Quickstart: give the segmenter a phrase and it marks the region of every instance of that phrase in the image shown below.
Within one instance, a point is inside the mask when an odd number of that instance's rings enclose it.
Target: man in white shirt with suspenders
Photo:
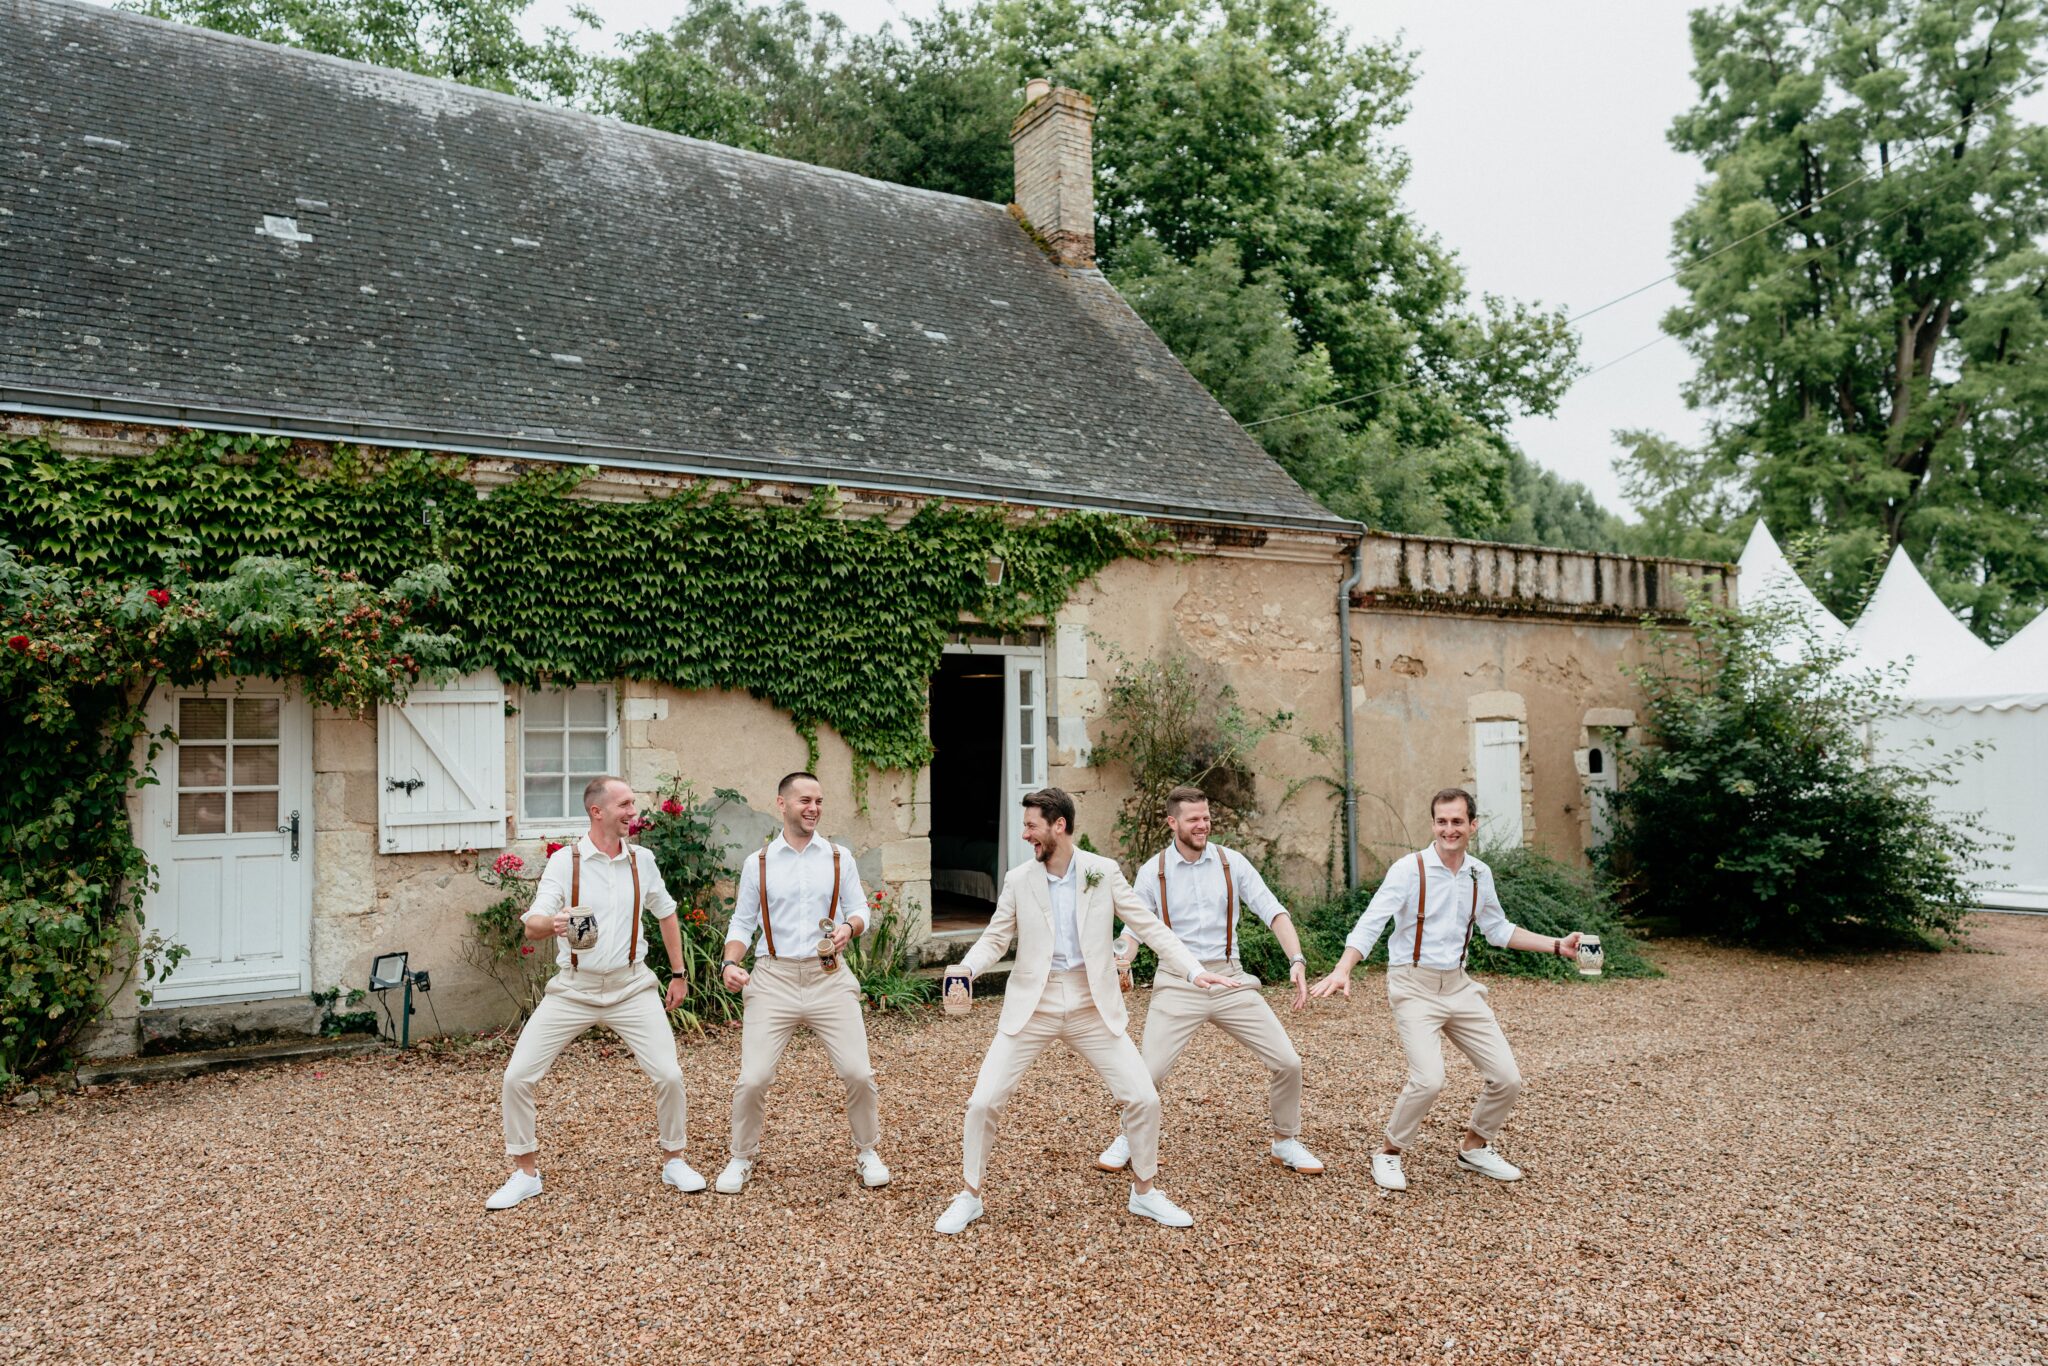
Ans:
[[[1160,1086],[1202,1023],[1213,1023],[1249,1048],[1269,1072],[1268,1105],[1273,1137],[1270,1162],[1298,1174],[1321,1174],[1324,1166],[1301,1142],[1302,1062],[1271,1007],[1257,992],[1258,980],[1244,972],[1236,951],[1239,910],[1248,906],[1273,933],[1290,958],[1295,1010],[1307,1004],[1306,962],[1291,918],[1247,857],[1210,840],[1211,819],[1207,797],[1198,787],[1180,786],[1167,793],[1164,808],[1173,843],[1137,870],[1133,890],[1209,971],[1255,989],[1218,994],[1192,985],[1187,978],[1161,968],[1154,981],[1141,1052],[1155,1086]],[[1129,1141],[1121,1134],[1097,1160],[1103,1170],[1122,1170],[1130,1159]],[[1138,951],[1138,939],[1127,927],[1119,945],[1118,962],[1127,963]]]
[[[1453,788],[1440,791],[1430,801],[1435,840],[1429,848],[1395,862],[1357,923],[1334,970],[1313,988],[1313,996],[1350,995],[1350,974],[1392,921],[1386,987],[1408,1066],[1408,1076],[1387,1124],[1385,1148],[1373,1157],[1374,1183],[1393,1192],[1408,1189],[1400,1154],[1412,1144],[1445,1082],[1440,1037],[1448,1037],[1482,1074],[1483,1086],[1460,1142],[1457,1166],[1501,1181],[1517,1181],[1523,1173],[1495,1152],[1491,1144],[1519,1096],[1523,1081],[1509,1045],[1485,999],[1487,989],[1466,975],[1464,963],[1475,926],[1493,946],[1575,957],[1581,936],[1577,931],[1561,939],[1534,934],[1507,921],[1489,869],[1466,849],[1476,827],[1476,803],[1469,791]]]
[[[595,1025],[606,1025],[625,1042],[656,1087],[663,1183],[687,1192],[703,1190],[705,1182],[684,1160],[687,1115],[684,1082],[667,1013],[687,999],[688,983],[679,975],[671,978],[665,999],[645,962],[646,944],[640,928],[643,910],[654,912],[671,965],[683,961],[676,907],[651,852],[626,843],[626,833],[638,810],[633,792],[622,779],[601,776],[588,783],[582,798],[590,820],[589,832],[550,856],[524,919],[527,940],[559,939],[557,970],[520,1035],[503,1077],[501,1105],[507,1152],[517,1165],[505,1184],[486,1201],[488,1210],[508,1209],[543,1191],[537,1163],[535,1087],[569,1043]],[[597,941],[588,949],[570,949],[571,915],[594,915]]]
[[[732,1102],[731,1159],[715,1184],[720,1193],[737,1194],[744,1188],[758,1154],[767,1093],[789,1040],[799,1026],[808,1026],[823,1045],[847,1093],[847,1110],[860,1178],[870,1189],[888,1184],[891,1174],[875,1150],[880,1136],[878,1092],[869,1053],[858,984],[838,955],[866,928],[866,904],[852,851],[815,835],[823,810],[822,784],[812,773],[796,772],[781,779],[776,800],[783,827],[776,839],[743,861],[724,953],[723,984],[744,994],[742,1063]],[[751,974],[739,964],[751,948],[757,953]],[[820,956],[821,945],[829,945],[830,963]]]

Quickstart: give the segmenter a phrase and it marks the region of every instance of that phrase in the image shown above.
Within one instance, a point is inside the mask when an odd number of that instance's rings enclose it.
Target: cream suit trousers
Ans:
[[[1138,1179],[1149,1181],[1156,1173],[1161,1109],[1157,1092],[1138,1050],[1127,1034],[1112,1032],[1092,999],[1085,969],[1050,973],[1036,1009],[1020,1031],[1011,1035],[997,1030],[983,1062],[966,1113],[963,1143],[963,1169],[966,1186],[978,1191],[1002,1109],[1029,1068],[1052,1041],[1061,1040],[1093,1068],[1122,1106],[1122,1126],[1131,1148],[1131,1170]]]
[[[744,993],[741,1073],[734,1090],[731,1121],[731,1154],[751,1162],[759,1152],[767,1094],[791,1037],[799,1026],[808,1026],[824,1046],[834,1071],[846,1087],[848,1120],[856,1149],[874,1148],[880,1137],[878,1092],[861,1011],[859,990],[850,968],[844,964],[829,974],[815,956],[798,959],[778,959],[759,955]]]
[[[1522,1079],[1511,1050],[1485,998],[1486,990],[1461,969],[1441,970],[1394,964],[1387,971],[1389,1002],[1408,1065],[1408,1078],[1393,1108],[1386,1132],[1389,1146],[1402,1150],[1413,1144],[1423,1120],[1441,1092],[1445,1080],[1440,1037],[1447,1038],[1464,1053],[1484,1080],[1469,1122],[1470,1129],[1490,1144],[1506,1119],[1522,1089]]]
[[[1204,961],[1206,970],[1247,983],[1238,989],[1209,991],[1162,969],[1156,975],[1140,1050],[1155,1086],[1162,1084],[1200,1025],[1211,1022],[1250,1049],[1268,1071],[1268,1105],[1273,1132],[1291,1138],[1300,1134],[1303,1073],[1301,1060],[1270,1005],[1257,991],[1257,980],[1244,973],[1237,959]]]
[[[676,1042],[665,1013],[655,973],[643,963],[604,971],[563,968],[548,982],[543,1000],[524,1026],[503,1077],[502,1110],[507,1155],[518,1156],[537,1151],[535,1088],[567,1045],[593,1026],[606,1025],[625,1042],[656,1087],[660,1147],[677,1152],[685,1147],[687,1114],[684,1081],[677,1057]]]

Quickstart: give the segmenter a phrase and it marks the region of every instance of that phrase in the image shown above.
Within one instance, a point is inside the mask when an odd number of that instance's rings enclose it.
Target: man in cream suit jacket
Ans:
[[[976,977],[999,961],[1015,941],[1016,953],[998,1024],[966,1111],[963,1144],[964,1188],[934,1225],[939,1234],[957,1234],[984,1213],[979,1191],[1001,1109],[1041,1052],[1055,1040],[1063,1041],[1093,1067],[1123,1107],[1123,1129],[1130,1142],[1133,1183],[1127,1209],[1168,1227],[1187,1227],[1193,1218],[1151,1186],[1157,1165],[1160,1101],[1146,1066],[1129,1036],[1113,947],[1113,917],[1117,917],[1158,954],[1162,967],[1185,977],[1197,988],[1235,989],[1236,981],[1207,971],[1132,891],[1113,860],[1078,850],[1073,843],[1075,803],[1061,788],[1045,788],[1024,797],[1023,834],[1037,858],[1009,872],[989,927],[948,976]]]

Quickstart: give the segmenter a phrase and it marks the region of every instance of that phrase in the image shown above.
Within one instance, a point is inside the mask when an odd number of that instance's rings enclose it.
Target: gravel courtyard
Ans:
[[[1308,1067],[1307,1140],[1331,1167],[1321,1179],[1286,1175],[1264,1161],[1262,1076],[1247,1054],[1205,1033],[1167,1083],[1163,1187],[1196,1215],[1192,1230],[1165,1231],[1123,1213],[1125,1186],[1089,1160],[1113,1134],[1112,1106],[1070,1054],[1050,1053],[1006,1115],[982,1222],[949,1242],[929,1228],[957,1184],[961,1111],[997,1011],[872,1026],[893,1186],[868,1193],[854,1179],[835,1083],[817,1046],[801,1042],[786,1059],[756,1180],[742,1196],[682,1195],[657,1185],[650,1090],[623,1050],[588,1039],[571,1049],[541,1092],[544,1196],[504,1215],[481,1209],[505,1169],[495,1106],[504,1046],[353,1060],[86,1093],[0,1118],[0,1203],[7,1213],[0,1359],[98,1361],[723,1361],[980,1360],[2035,1362],[2048,1352],[2048,919],[1978,917],[1966,952],[1805,963],[1676,943],[1654,947],[1663,980],[1561,985],[1498,982],[1492,994],[1529,1083],[1502,1147],[1529,1175],[1512,1187],[1455,1172],[1449,1153],[1476,1081],[1460,1057],[1399,1198],[1369,1185],[1368,1160],[1402,1069],[1378,975],[1362,976],[1353,998],[1289,1020]],[[685,1046],[694,1166],[717,1174],[738,1050],[736,1032]]]

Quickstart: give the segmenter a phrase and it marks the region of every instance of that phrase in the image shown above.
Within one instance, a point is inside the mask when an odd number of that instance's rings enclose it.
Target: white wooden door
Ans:
[[[1003,869],[1031,861],[1036,856],[1022,837],[1022,797],[1046,784],[1046,739],[1043,655],[1037,654],[1004,654],[1004,741],[1003,756],[1004,810]]]
[[[1591,731],[1592,742],[1587,752],[1585,786],[1589,809],[1591,846],[1600,847],[1612,838],[1612,813],[1609,795],[1617,790],[1616,754],[1620,732],[1606,728],[1596,728]]]
[[[1476,844],[1483,849],[1502,849],[1520,845],[1523,841],[1522,780],[1523,729],[1520,722],[1512,720],[1476,721],[1474,740],[1475,796],[1479,806],[1480,826]]]
[[[161,691],[151,701],[152,724],[171,727],[178,738],[158,757],[158,783],[144,790],[141,844],[157,870],[158,888],[145,902],[145,927],[186,948],[188,954],[153,997],[157,1006],[307,992],[312,840],[310,707],[278,686],[253,683],[241,688],[218,685],[211,691]]]

